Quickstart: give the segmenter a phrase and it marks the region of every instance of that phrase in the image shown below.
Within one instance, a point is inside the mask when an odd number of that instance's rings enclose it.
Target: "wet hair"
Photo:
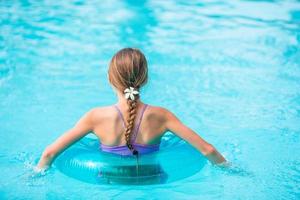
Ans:
[[[131,48],[124,48],[119,51],[113,56],[109,65],[108,75],[110,83],[118,90],[123,93],[126,88],[132,87],[139,91],[140,88],[147,83],[148,77],[148,72],[147,61],[143,53],[139,49]],[[134,101],[129,98],[127,99],[127,103],[129,107],[128,112],[128,117],[126,120],[125,138],[127,147],[132,151],[134,155],[138,155],[138,151],[134,149],[131,143],[131,139],[137,110],[137,101],[139,98],[139,94],[135,96]]]

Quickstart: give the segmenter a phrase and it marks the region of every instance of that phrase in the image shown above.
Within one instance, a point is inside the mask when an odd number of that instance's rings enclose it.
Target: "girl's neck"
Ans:
[[[127,99],[123,96],[125,95],[119,92],[117,92],[118,101],[117,104],[119,106],[122,108],[126,108],[126,109],[128,108]],[[136,100],[137,104],[138,108],[140,104],[143,104],[140,99],[140,98]]]

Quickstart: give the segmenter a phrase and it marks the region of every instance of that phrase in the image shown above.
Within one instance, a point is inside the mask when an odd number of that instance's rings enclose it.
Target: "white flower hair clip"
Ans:
[[[134,89],[136,88],[130,87],[128,89],[127,87],[124,91],[126,100],[127,99],[131,98],[129,99],[134,100],[135,100],[135,96],[133,96],[138,94],[140,93],[136,90]]]

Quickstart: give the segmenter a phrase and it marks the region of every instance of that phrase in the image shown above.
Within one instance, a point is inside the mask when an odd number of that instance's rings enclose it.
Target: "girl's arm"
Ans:
[[[55,158],[67,148],[93,130],[92,115],[93,111],[92,110],[88,112],[75,124],[75,126],[74,127],[67,131],[57,139],[53,143],[46,147],[37,165],[35,170],[38,171],[44,170],[51,166],[51,165]]]
[[[172,113],[166,110],[166,128],[170,131],[174,133],[178,136],[186,141],[196,148],[198,150],[205,156],[206,156],[208,160],[214,164],[220,164],[226,162],[225,158],[214,148],[214,146],[208,143],[192,130],[186,126]]]

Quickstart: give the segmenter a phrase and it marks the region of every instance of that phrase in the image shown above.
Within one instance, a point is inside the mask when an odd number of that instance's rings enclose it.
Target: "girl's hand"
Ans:
[[[226,160],[227,161],[225,161],[221,163],[215,165],[222,168],[230,168],[232,165],[232,163]]]
[[[45,168],[40,168],[37,166],[36,165],[33,169],[34,172],[38,174],[41,174],[45,172],[49,167],[50,166],[43,167]]]

